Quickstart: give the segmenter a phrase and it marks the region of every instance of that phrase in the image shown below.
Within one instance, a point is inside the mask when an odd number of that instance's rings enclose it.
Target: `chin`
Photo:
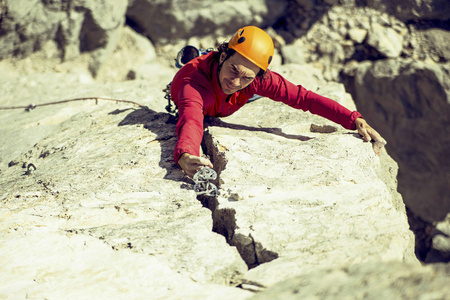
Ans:
[[[230,90],[227,91],[223,90],[224,93],[228,95],[231,95],[235,93],[235,91],[228,91]]]
[[[225,82],[223,83],[221,83],[221,88],[224,93],[228,95],[234,94],[234,93],[239,90],[235,89],[232,89],[228,88],[228,84]]]

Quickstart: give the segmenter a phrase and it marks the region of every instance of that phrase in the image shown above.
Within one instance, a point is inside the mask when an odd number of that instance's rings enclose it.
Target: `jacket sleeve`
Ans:
[[[181,86],[177,92],[177,102],[179,117],[176,127],[176,131],[178,139],[174,151],[174,159],[177,164],[179,158],[183,153],[187,153],[198,156],[200,155],[200,147],[203,135],[203,118],[204,120],[203,112],[202,87],[192,85],[188,82],[181,85]]]
[[[339,124],[347,129],[354,130],[356,129],[355,120],[360,117],[362,117],[360,113],[356,111],[351,111],[337,102],[333,100],[310,91],[299,85],[294,84],[284,78],[276,72],[269,72],[266,79],[261,80],[261,84],[258,90],[258,94],[269,98],[273,100],[282,102],[294,108],[304,110],[320,116]]]

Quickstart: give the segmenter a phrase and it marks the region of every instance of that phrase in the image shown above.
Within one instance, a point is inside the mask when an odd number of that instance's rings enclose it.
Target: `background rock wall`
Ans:
[[[102,297],[206,298],[249,298],[256,292],[291,277],[294,286],[310,277],[320,281],[332,268],[330,283],[336,278],[355,295],[361,293],[348,282],[372,282],[391,260],[401,265],[391,268],[384,292],[395,296],[409,286],[426,298],[427,293],[443,294],[449,267],[430,266],[425,271],[416,262],[409,225],[416,234],[416,255],[426,262],[446,262],[450,260],[449,234],[449,134],[448,5],[443,1],[357,1],[353,0],[241,1],[115,1],[75,1],[0,0],[0,107],[26,105],[79,97],[105,97],[134,100],[148,108],[132,108],[128,105],[109,104],[95,105],[93,100],[40,108],[33,111],[1,110],[0,178],[2,233],[2,297],[78,298],[103,290]],[[277,56],[271,68],[307,88],[337,100],[352,110],[355,106],[388,141],[388,151],[399,165],[397,194],[397,167],[387,154],[378,159],[367,144],[328,121],[262,99],[247,106],[232,118],[211,121],[204,146],[220,173],[220,198],[197,202],[191,182],[182,175],[170,156],[175,140],[172,120],[165,112],[164,88],[176,72],[172,62],[178,50],[187,43],[206,48],[222,42],[239,27],[250,24],[265,27],[275,40]],[[413,278],[428,276],[438,279],[419,283]],[[35,172],[25,175],[30,162],[38,168]],[[401,196],[410,213],[408,226]],[[402,287],[392,283],[399,277],[404,278]],[[310,296],[318,292],[313,288],[302,290]],[[290,294],[290,281],[280,287]],[[96,280],[77,274],[97,274]],[[124,285],[122,278],[133,278]],[[148,274],[136,278],[130,274]],[[60,290],[48,289],[59,284]],[[332,293],[332,286],[324,288]]]

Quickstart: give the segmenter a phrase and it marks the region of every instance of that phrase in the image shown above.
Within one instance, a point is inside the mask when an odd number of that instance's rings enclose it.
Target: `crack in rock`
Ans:
[[[236,211],[232,208],[220,208],[217,197],[208,197],[201,195],[196,198],[201,201],[202,205],[212,211],[213,225],[213,232],[223,235],[230,246],[235,246],[242,258],[250,269],[254,268],[261,264],[272,261],[278,257],[278,253],[266,249],[261,243],[256,241],[251,234],[247,235],[235,232],[239,228],[236,222]],[[220,174],[226,167],[227,161],[223,151],[220,151],[220,145],[214,142],[212,136],[206,127],[202,144],[203,152],[209,156],[217,173],[217,177],[214,183],[220,189]]]

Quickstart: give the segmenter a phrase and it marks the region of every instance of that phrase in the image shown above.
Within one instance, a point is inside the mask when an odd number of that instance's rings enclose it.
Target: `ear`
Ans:
[[[222,52],[219,59],[219,63],[221,64],[225,61],[227,54],[224,52]]]

